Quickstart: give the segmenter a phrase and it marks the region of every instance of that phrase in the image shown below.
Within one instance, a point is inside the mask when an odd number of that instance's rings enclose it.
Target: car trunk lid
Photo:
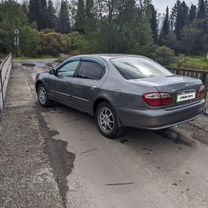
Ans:
[[[197,90],[198,90],[202,83],[201,80],[196,79],[187,77],[172,75],[174,76],[160,77],[153,77],[135,80],[131,80],[131,82],[137,83],[146,86],[150,86],[155,87],[158,92],[167,92],[171,95],[175,102],[174,106],[178,106],[184,104],[191,103],[195,101],[196,101]]]

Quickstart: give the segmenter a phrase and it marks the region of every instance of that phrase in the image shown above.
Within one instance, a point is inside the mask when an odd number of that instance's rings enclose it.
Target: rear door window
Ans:
[[[104,74],[104,67],[100,64],[96,62],[92,61],[84,61],[86,60],[82,61],[77,74],[76,77],[87,79],[92,79],[97,80],[101,79]]]

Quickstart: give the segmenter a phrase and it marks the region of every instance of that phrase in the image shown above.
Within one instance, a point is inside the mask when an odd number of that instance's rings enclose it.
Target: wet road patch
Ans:
[[[40,112],[44,112],[43,108],[39,107],[37,107],[37,113],[39,118],[40,128],[43,135],[44,136],[46,145],[45,150],[46,151],[48,155],[50,160],[50,164],[54,173],[59,189],[62,199],[65,205],[66,205],[66,195],[69,189],[67,185],[67,177],[71,172],[74,166],[74,162],[76,155],[73,153],[68,151],[67,149],[68,143],[65,141],[59,139],[55,139],[52,137],[59,136],[59,132],[58,131],[49,129],[46,122]]]

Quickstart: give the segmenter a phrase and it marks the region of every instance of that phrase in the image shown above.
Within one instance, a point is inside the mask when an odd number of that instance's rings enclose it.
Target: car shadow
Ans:
[[[93,117],[87,114],[68,107],[64,106],[60,104],[55,104],[55,106],[47,109],[48,113],[61,114],[61,117],[66,124],[70,125],[70,129],[71,128],[76,131],[79,129],[79,131],[83,131],[84,138],[81,138],[85,141],[89,138],[89,144],[93,145],[93,147],[85,151],[87,152],[91,151],[91,154],[96,154],[102,146],[109,147],[109,151],[122,152],[122,157],[127,158],[135,160],[139,168],[144,169],[148,166],[153,174],[154,173],[163,174],[165,171],[167,178],[169,173],[174,174],[183,167],[187,160],[193,157],[193,152],[197,151],[197,147],[195,143],[188,137],[184,135],[177,135],[178,133],[174,128],[163,131],[154,131],[131,128],[126,128],[124,133],[121,137],[114,140],[107,139],[101,135],[97,129],[96,124]],[[86,153],[84,151],[80,154]],[[98,140],[98,143],[95,142]]]
[[[176,128],[172,128],[164,130],[157,131],[145,130],[141,129],[131,128],[127,127],[129,128],[125,128],[125,131],[123,135],[119,138],[115,140],[112,140],[112,142],[118,142],[129,147],[130,148],[135,150],[136,152],[139,149],[147,150],[151,153],[153,149],[157,149],[161,151],[162,149],[166,150],[175,148],[173,149],[181,150],[185,148],[194,148],[196,144],[195,142],[185,135],[179,133],[174,129],[178,129]],[[83,120],[89,124],[96,130],[96,125],[93,117],[87,114],[74,109],[63,105],[58,103],[56,103],[54,107],[50,108],[50,111],[55,111],[61,114],[65,114],[66,117],[71,119],[67,119],[67,122],[75,122],[81,120]],[[97,132],[98,137],[102,137],[105,139],[98,131]]]

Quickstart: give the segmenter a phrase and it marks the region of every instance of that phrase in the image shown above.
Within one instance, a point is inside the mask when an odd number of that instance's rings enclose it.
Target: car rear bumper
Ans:
[[[179,125],[180,124],[193,120],[199,117],[204,111],[205,100],[201,100],[200,102],[187,106],[169,110],[161,109],[141,110],[137,110],[124,108],[120,108],[118,111],[120,120],[123,126],[133,127],[146,129],[155,130],[163,129]]]

